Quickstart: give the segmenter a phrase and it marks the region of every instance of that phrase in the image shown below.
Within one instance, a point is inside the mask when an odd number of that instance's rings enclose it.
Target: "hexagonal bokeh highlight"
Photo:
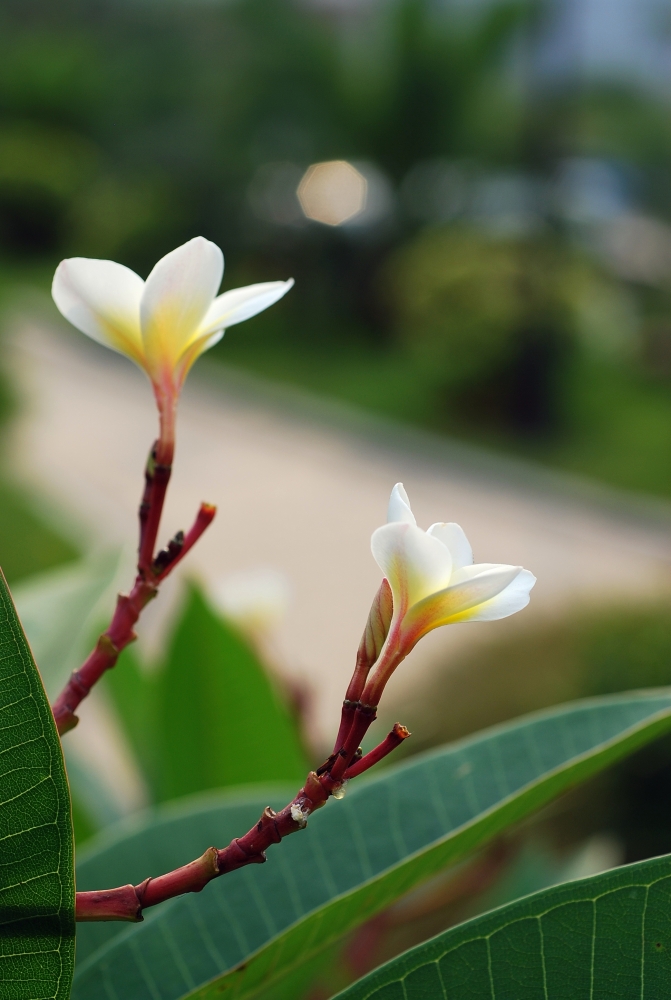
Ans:
[[[363,211],[366,206],[367,194],[367,179],[351,164],[341,159],[313,164],[308,167],[297,188],[297,195],[304,215],[308,218],[326,225],[338,226],[352,219]]]

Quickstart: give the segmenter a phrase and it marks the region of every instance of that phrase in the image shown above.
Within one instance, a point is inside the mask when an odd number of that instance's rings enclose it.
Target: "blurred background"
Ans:
[[[0,79],[0,245],[3,285],[30,277],[45,288],[55,260],[72,255],[118,258],[144,275],[162,253],[198,232],[224,247],[230,285],[292,274],[301,292],[217,349],[221,358],[421,425],[467,436],[628,487],[670,493],[667,379],[671,377],[668,286],[671,273],[670,162],[671,13],[665,0],[506,2],[502,0],[343,0],[135,3],[68,0],[55,11],[38,1],[2,4],[2,67]]]
[[[172,588],[139,647],[93,707],[101,752],[71,754],[80,841],[131,808],[198,790],[253,780],[254,768],[214,769],[207,778],[185,762],[199,734],[195,706],[189,740],[154,758],[148,744],[175,732],[174,673],[196,668],[187,630],[214,630],[201,669],[253,669],[286,757],[268,777],[293,779],[323,751],[378,576],[366,549],[394,481],[404,478],[423,524],[455,518],[474,536],[477,558],[525,563],[539,576],[538,597],[518,621],[428,641],[415,675],[390,691],[390,719],[401,701],[414,752],[497,721],[570,698],[671,682],[671,76],[671,0],[154,0],[5,0],[0,9],[0,303],[4,319],[3,446],[0,486],[0,555],[49,685],[56,685],[99,628],[130,564],[140,469],[154,430],[150,394],[131,366],[67,333],[47,297],[53,268],[63,256],[114,258],[146,275],[160,255],[199,233],[219,244],[226,255],[225,287],[294,276],[297,286],[279,306],[228,333],[195,372],[184,400],[184,472],[175,478],[172,514],[186,520],[202,493],[221,506],[220,525],[193,564],[201,589]],[[555,878],[671,850],[671,746],[662,742],[556,806],[464,885],[485,887],[480,907]],[[378,947],[377,960],[468,913],[452,883],[382,920],[348,952],[355,973]],[[45,621],[64,625],[58,649],[44,639]],[[230,718],[231,688],[222,682],[218,712]],[[231,754],[225,741],[197,753]]]

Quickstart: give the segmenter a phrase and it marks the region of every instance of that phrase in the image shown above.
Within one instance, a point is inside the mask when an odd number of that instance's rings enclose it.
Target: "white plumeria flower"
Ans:
[[[388,631],[374,674],[364,691],[364,700],[374,705],[390,673],[409,652],[423,635],[440,626],[459,622],[490,621],[510,616],[528,605],[530,591],[536,581],[533,574],[519,566],[486,563],[474,564],[471,547],[462,528],[457,523],[435,523],[426,532],[418,527],[403,485],[399,483],[392,490],[388,511],[388,523],[373,532],[371,545],[373,554],[392,591],[393,608]]]
[[[100,343],[129,357],[145,371],[152,382],[167,436],[173,436],[174,409],[186,375],[197,357],[220,340],[226,328],[250,318],[276,302],[293,286],[293,280],[259,283],[217,294],[223,277],[224,261],[220,247],[202,237],[196,237],[159,260],[145,282],[129,268],[109,260],[73,258],[62,261],[57,268],[52,285],[53,298],[62,315],[81,331]]]

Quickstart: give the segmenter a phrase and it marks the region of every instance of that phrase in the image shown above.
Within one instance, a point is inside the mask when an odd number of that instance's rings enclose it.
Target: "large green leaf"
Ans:
[[[74,964],[74,880],[73,847],[69,792],[60,742],[42,683],[17,616],[4,577],[0,578],[0,995],[15,1000],[42,1000],[68,997]]]
[[[13,587],[13,597],[27,637],[41,673],[48,694],[52,699],[59,693],[72,671],[80,665],[88,653],[100,622],[104,617],[108,607],[113,607],[115,578],[119,575],[120,555],[116,550],[93,555],[74,564],[30,578]]]
[[[251,645],[238,631],[211,608],[197,588],[191,587],[175,628],[164,662],[155,671],[144,671],[131,650],[125,651],[114,671],[105,679],[127,732],[144,767],[156,801],[166,801],[195,792],[258,781],[302,781],[309,767],[295,722]]]
[[[671,728],[671,694],[667,690],[591,700],[530,716],[413,760],[354,787],[343,802],[331,801],[310,820],[309,828],[272,849],[267,865],[247,867],[209,885],[201,896],[176,899],[147,914],[144,924],[110,928],[107,944],[88,946],[83,933],[73,995],[76,1000],[92,1000],[105,996],[134,1000],[171,1000],[192,992],[199,997],[215,997],[228,990],[231,997],[297,997],[304,969],[317,952],[415,886],[582,779]],[[137,880],[201,852],[214,838],[211,825],[196,848],[192,842],[187,855],[169,818],[146,830],[144,851],[161,850],[161,865],[137,866],[138,840],[129,840],[123,878],[117,857],[107,881],[104,850],[96,862],[99,885]]]
[[[662,1000],[671,994],[671,856],[665,856],[547,889],[459,925],[396,958],[338,995],[338,1000],[492,1000],[531,998],[550,1000]]]
[[[114,603],[115,585],[122,569],[120,553],[116,550],[93,555],[73,565],[32,578],[14,588],[13,595],[24,629],[39,668],[48,695],[53,699],[59,693],[71,672],[81,664],[92,647]],[[105,784],[85,756],[66,738],[64,747],[76,826],[78,836],[119,820],[123,814]]]

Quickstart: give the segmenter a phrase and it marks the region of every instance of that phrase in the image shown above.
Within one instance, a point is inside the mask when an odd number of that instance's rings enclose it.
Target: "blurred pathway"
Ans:
[[[671,583],[671,506],[624,501],[616,495],[417,432],[394,427],[233,372],[217,377],[203,365],[190,376],[181,406],[176,466],[165,517],[165,533],[188,527],[201,500],[217,503],[220,513],[203,542],[188,556],[186,571],[202,577],[212,588],[230,572],[271,567],[287,574],[293,592],[289,612],[276,634],[282,667],[315,691],[318,727],[324,734],[332,730],[379,573],[369,552],[370,532],[384,521],[389,492],[395,481],[404,481],[421,526],[441,519],[461,522],[473,544],[477,560],[523,564],[539,577],[530,607],[513,621],[440,630],[423,641],[393,682],[392,696],[400,702],[413,678],[462,643],[521,624],[573,602],[626,595],[639,598]],[[36,485],[85,526],[91,542],[134,542],[142,469],[156,427],[151,393],[143,375],[125,360],[61,328],[17,322],[11,357],[25,391],[25,406],[12,437],[12,461],[21,480]],[[168,613],[169,595],[151,608],[153,616]]]

